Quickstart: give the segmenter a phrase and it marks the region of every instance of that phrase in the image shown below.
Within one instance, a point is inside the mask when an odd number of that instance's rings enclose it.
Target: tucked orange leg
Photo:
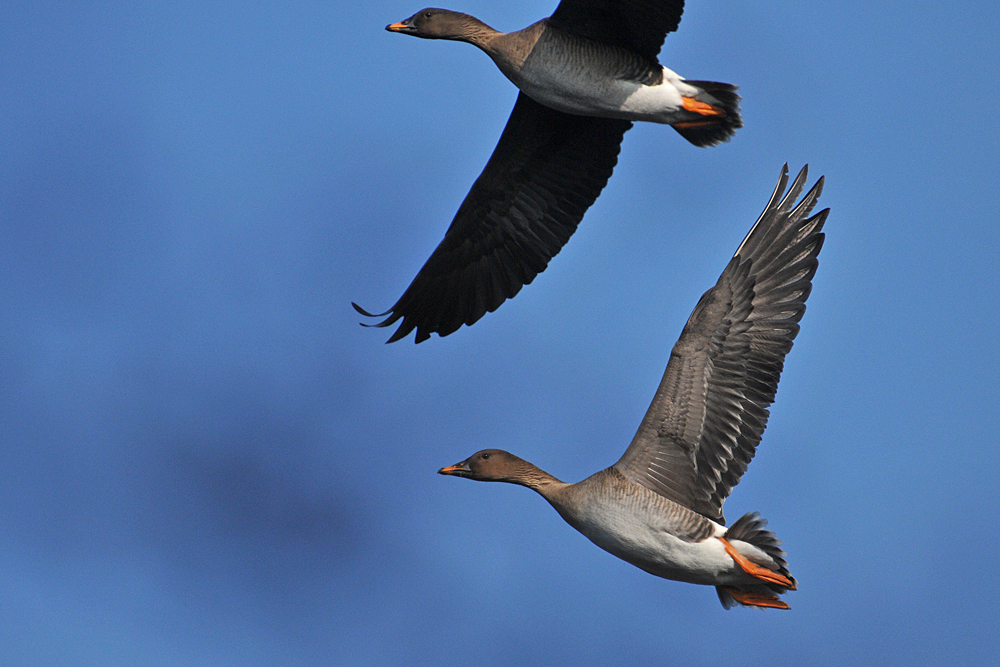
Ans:
[[[725,114],[722,110],[706,103],[702,102],[690,97],[682,97],[682,102],[685,109],[689,111],[708,116],[720,116]]]
[[[769,583],[773,583],[784,587],[790,590],[796,590],[796,587],[791,580],[778,573],[758,565],[749,560],[738,552],[725,538],[719,537],[724,546],[726,551],[743,570],[752,576]]]
[[[671,124],[672,127],[685,129],[715,125],[723,121],[716,120],[693,121],[680,122]]]
[[[786,609],[790,609],[789,605],[774,596],[743,591],[730,587],[721,587],[738,602],[743,605],[767,608]]]

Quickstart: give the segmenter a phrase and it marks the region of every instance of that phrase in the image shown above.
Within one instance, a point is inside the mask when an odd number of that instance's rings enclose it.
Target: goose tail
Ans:
[[[760,584],[741,586],[716,586],[721,604],[727,609],[737,605],[765,608],[790,609],[778,596],[797,588],[797,582],[790,574],[780,542],[772,531],[766,529],[767,521],[755,511],[744,515],[728,528],[723,537],[727,549],[741,567],[758,578]],[[740,549],[731,542],[748,544],[752,549]]]
[[[685,98],[685,108],[693,112],[691,119],[673,123],[672,127],[693,145],[700,147],[710,147],[729,140],[743,124],[740,112],[741,97],[737,94],[737,86],[725,83],[691,80],[684,80],[684,83],[697,88],[699,92],[692,98]]]

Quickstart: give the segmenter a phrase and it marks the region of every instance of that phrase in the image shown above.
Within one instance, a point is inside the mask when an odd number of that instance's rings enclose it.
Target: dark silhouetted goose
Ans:
[[[374,326],[386,327],[403,320],[388,342],[400,340],[415,329],[417,344],[434,332],[443,337],[493,311],[537,276],[567,241],[612,174],[623,135],[635,120],[669,124],[696,146],[710,146],[726,140],[742,125],[735,85],[686,80],[659,64],[656,58],[666,34],[678,28],[684,2],[676,0],[562,0],[553,15],[517,32],[501,33],[470,16],[441,9],[426,9],[386,29],[425,38],[466,41],[482,49],[521,91],[495,151],[459,209],[444,238],[396,304],[387,312],[376,316],[353,304],[366,317],[389,317]]]
[[[712,289],[701,297],[674,347],[662,381],[632,442],[618,463],[575,484],[567,484],[507,451],[482,450],[464,461],[438,471],[442,474],[525,485],[541,494],[567,522],[604,550],[656,576],[715,587],[726,609],[736,604],[788,609],[777,596],[796,587],[779,542],[758,513],[748,513],[726,529],[722,504],[745,472],[760,442],[787,354],[798,332],[824,236],[821,232],[829,209],[809,217],[821,192],[823,178],[795,205],[808,176],[805,167],[782,198],[788,178],[786,166],[768,205]]]

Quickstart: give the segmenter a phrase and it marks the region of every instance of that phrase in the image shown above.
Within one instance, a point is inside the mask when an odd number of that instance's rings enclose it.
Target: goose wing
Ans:
[[[659,388],[630,446],[614,467],[629,479],[724,525],[723,503],[746,470],[765,429],[785,358],[797,334],[824,237],[821,231],[829,209],[809,217],[822,190],[823,178],[795,205],[806,181],[808,169],[804,167],[782,198],[788,179],[786,164],[770,202],[721,275],[718,283],[701,297],[675,345]]]
[[[667,34],[676,30],[680,22],[684,7],[684,0],[562,0],[548,22],[567,32],[608,44],[625,48],[640,54],[654,62]]]
[[[624,133],[632,126],[630,121],[569,115],[543,106],[520,92],[505,129],[492,156],[461,205],[444,238],[392,309],[376,316],[353,304],[361,314],[371,317],[389,316],[373,326],[386,327],[403,320],[388,342],[399,340],[415,329],[417,344],[435,333],[445,337],[463,324],[471,325],[488,312],[492,312],[532,280],[562,248],[612,175]]]

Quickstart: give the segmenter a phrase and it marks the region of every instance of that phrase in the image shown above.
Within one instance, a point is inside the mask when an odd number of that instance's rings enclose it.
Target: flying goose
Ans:
[[[402,339],[416,328],[415,342],[426,340],[433,331],[443,337],[491,312],[536,277],[565,244],[610,177],[616,162],[623,135],[636,120],[669,124],[695,146],[710,146],[726,140],[742,125],[735,85],[686,80],[659,64],[657,56],[666,34],[678,28],[684,0],[562,0],[553,15],[516,32],[502,34],[472,16],[441,9],[425,8],[404,21],[386,26],[389,31],[430,39],[448,39],[468,42],[483,50],[521,91],[496,149],[457,212],[441,243],[394,306],[382,314],[373,314],[353,303],[362,316],[387,318],[369,326],[386,327],[403,320],[388,342]]]
[[[440,474],[523,485],[541,494],[571,526],[608,552],[658,577],[715,586],[724,608],[740,605],[788,609],[778,595],[797,588],[777,539],[757,512],[747,513],[726,529],[723,504],[746,470],[762,437],[784,363],[799,328],[824,236],[821,231],[830,209],[809,217],[822,190],[823,178],[795,205],[808,177],[804,167],[782,198],[788,179],[786,164],[769,203],[714,286],[701,297],[673,349],[663,378],[632,442],[616,464],[574,484],[566,484],[528,462],[502,450],[488,449],[440,470]]]

